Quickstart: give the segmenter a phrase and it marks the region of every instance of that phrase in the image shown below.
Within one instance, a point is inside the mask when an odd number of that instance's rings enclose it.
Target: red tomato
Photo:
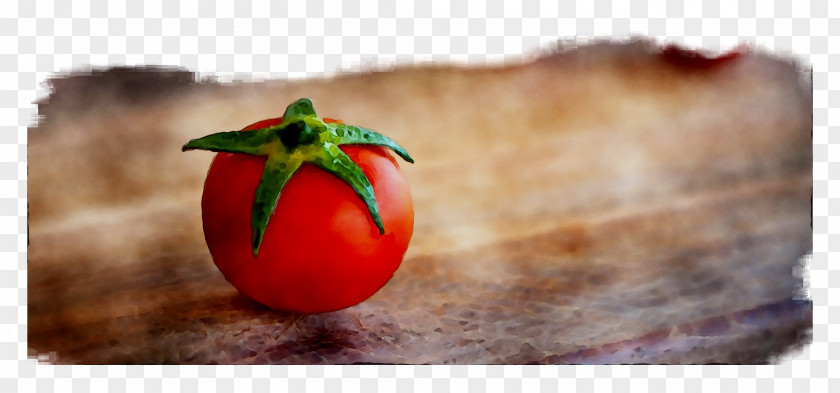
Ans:
[[[718,56],[712,57],[697,51],[684,48],[674,44],[665,47],[660,54],[664,59],[670,63],[685,69],[694,70],[708,70],[727,63],[740,57],[746,49],[740,48]]]
[[[356,195],[351,187],[335,176],[310,164],[305,164],[295,173],[282,190],[276,208],[267,225],[259,254],[255,257],[251,247],[251,214],[255,191],[265,167],[266,157],[236,153],[218,153],[211,165],[206,178],[202,200],[203,227],[206,241],[215,263],[228,281],[247,296],[271,308],[307,313],[332,311],[355,305],[373,295],[390,279],[401,262],[413,231],[413,209],[408,185],[394,157],[383,147],[368,145],[342,145],[341,149],[361,168],[373,187],[385,230],[381,236],[364,202]],[[243,130],[263,128],[280,123],[282,117],[254,123]]]

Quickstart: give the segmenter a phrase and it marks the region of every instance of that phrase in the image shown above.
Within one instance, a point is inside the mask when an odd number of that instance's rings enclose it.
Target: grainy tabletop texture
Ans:
[[[61,76],[53,80],[53,94],[40,105],[41,122],[29,132],[28,344],[31,356],[46,355],[56,363],[257,363],[407,363],[411,364],[638,363],[766,363],[810,340],[811,302],[801,297],[800,258],[811,251],[811,86],[806,68],[757,51],[709,67],[672,59],[647,42],[597,44],[547,53],[522,65],[476,68],[428,65],[296,82],[269,81],[225,84],[200,80],[187,71],[122,69]],[[384,288],[362,304],[329,314],[295,315],[269,310],[238,294],[215,267],[202,238],[200,207],[202,182],[213,153],[179,151],[185,141],[217,131],[238,129],[257,120],[281,115],[286,105],[299,97],[311,97],[319,114],[377,130],[394,138],[412,154],[417,164],[400,164],[412,187],[416,219],[414,236],[402,266]]]

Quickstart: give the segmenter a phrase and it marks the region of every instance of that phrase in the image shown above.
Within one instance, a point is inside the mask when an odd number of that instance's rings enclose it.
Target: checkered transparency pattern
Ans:
[[[840,270],[827,261],[840,250],[840,108],[840,8],[829,1],[711,2],[638,1],[611,2],[466,2],[420,1],[395,3],[357,0],[316,2],[194,0],[178,2],[154,1],[117,3],[101,0],[65,2],[3,2],[0,9],[0,219],[0,391],[148,391],[221,392],[261,390],[370,391],[442,390],[476,392],[630,389],[647,391],[724,390],[840,391],[840,377],[828,371],[840,369]],[[109,66],[176,65],[224,81],[327,77],[339,73],[435,62],[477,65],[521,62],[562,42],[579,45],[607,36],[617,40],[643,36],[710,50],[726,50],[743,43],[795,58],[812,69],[814,89],[814,249],[804,272],[814,304],[813,344],[771,366],[532,367],[528,366],[252,366],[52,366],[27,358],[26,333],[26,158],[27,128],[37,120],[34,102],[48,95],[43,82],[55,74]]]

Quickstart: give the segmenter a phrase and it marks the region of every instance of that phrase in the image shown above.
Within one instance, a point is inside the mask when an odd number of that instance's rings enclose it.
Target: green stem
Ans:
[[[252,210],[252,252],[257,257],[268,222],[275,210],[283,188],[303,163],[311,163],[337,177],[350,186],[367,207],[370,215],[380,234],[385,232],[372,185],[357,164],[338,147],[348,144],[384,146],[392,150],[407,162],[415,162],[406,150],[390,138],[368,129],[336,123],[327,123],[317,116],[310,99],[302,98],[288,106],[280,123],[269,127],[247,131],[233,131],[216,133],[192,140],[183,146],[182,150],[205,150],[267,156],[266,165],[255,194]]]

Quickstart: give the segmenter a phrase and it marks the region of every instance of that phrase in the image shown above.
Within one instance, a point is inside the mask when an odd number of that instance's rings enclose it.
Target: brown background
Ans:
[[[652,45],[638,42],[627,44],[603,43],[546,55],[521,66],[470,69],[439,66],[424,66],[295,82],[274,81],[226,84],[199,81],[187,71],[122,69],[66,75],[53,80],[53,95],[40,105],[41,122],[28,133],[29,186],[28,339],[31,355],[66,363],[762,363],[810,339],[811,304],[801,296],[800,258],[811,251],[811,96],[809,75],[801,66],[757,52],[712,69],[696,69],[666,62]],[[363,304],[333,313],[299,316],[268,310],[236,293],[216,269],[203,242],[199,204],[202,180],[213,154],[204,152],[180,153],[183,142],[212,132],[238,129],[259,119],[279,116],[290,101],[309,96],[319,114],[374,129],[392,137],[408,150],[418,163],[401,165],[411,185],[416,215],[415,234],[401,268],[384,288]]]

